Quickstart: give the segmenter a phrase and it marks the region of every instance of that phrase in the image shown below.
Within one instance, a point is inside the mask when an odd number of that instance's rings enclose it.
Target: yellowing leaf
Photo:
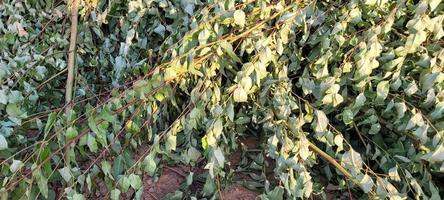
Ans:
[[[320,110],[316,110],[315,112],[316,118],[316,122],[315,131],[318,132],[323,132],[327,131],[327,128],[329,121],[327,117],[324,112]]]
[[[165,68],[164,79],[167,81],[175,79],[177,76],[176,70],[174,68],[170,67],[166,69]]]
[[[241,85],[245,91],[249,91],[252,86],[252,81],[250,77],[248,76],[243,78],[242,78],[240,82]]]
[[[390,87],[389,89],[389,82],[387,81],[382,81],[378,83],[377,88],[377,95],[376,100],[378,101],[382,101],[386,99],[388,95]]]
[[[428,3],[429,1],[429,6],[431,11],[434,11],[438,6],[442,0],[429,0]]]
[[[245,13],[241,10],[236,10],[233,15],[234,19],[234,23],[242,27],[244,27],[245,23]]]
[[[407,38],[405,45],[405,49],[407,53],[414,53],[417,49],[426,39],[427,35],[425,31],[423,31],[421,30],[414,34],[410,34]]]
[[[248,99],[247,94],[243,88],[242,87],[238,87],[234,90],[233,95],[233,97],[235,102],[246,102]]]

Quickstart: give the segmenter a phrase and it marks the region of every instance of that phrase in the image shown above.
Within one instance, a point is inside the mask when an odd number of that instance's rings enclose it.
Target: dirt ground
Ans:
[[[181,184],[185,179],[186,176],[190,170],[189,168],[182,166],[178,166],[174,167],[164,167],[161,175],[157,181],[155,182],[152,177],[145,175],[143,178],[144,187],[144,191],[141,199],[149,200],[153,200],[160,199],[169,193],[175,192],[179,188]]]
[[[143,177],[144,187],[144,191],[141,199],[148,200],[155,200],[160,199],[169,193],[175,192],[185,180],[186,176],[190,173],[192,169],[187,166],[168,166],[164,167],[160,176],[157,181],[154,181],[153,178],[146,175]],[[221,198],[225,200],[229,200],[233,199],[240,200],[255,200],[260,193],[256,191],[251,190],[239,184],[234,184],[221,192]],[[228,159],[233,167],[237,165],[241,160],[242,151],[240,146],[238,151],[234,152]],[[255,138],[248,138],[241,141],[243,147],[249,149],[257,148],[257,142]],[[195,181],[191,187],[192,192],[196,192],[201,191],[204,185]],[[194,169],[195,176],[204,172],[204,169]]]
[[[187,190],[188,194],[200,194],[204,185],[203,180],[197,181],[197,177],[207,171],[201,167],[197,167],[193,168],[189,166],[181,165],[176,166],[163,166],[158,178],[151,177],[145,174],[142,179],[143,183],[143,190],[142,199],[147,200],[157,200],[161,199],[170,193],[173,193],[180,190],[190,172],[194,173],[193,183]],[[234,184],[224,189],[220,193],[220,199],[227,200],[255,200],[261,194],[257,191],[251,190],[235,182]],[[253,137],[240,140],[238,151],[232,152],[228,158],[231,168],[233,169],[241,165],[244,150],[251,150],[259,148],[257,139]],[[95,179],[93,184],[97,187],[95,193],[90,193],[86,188],[85,195],[88,199],[108,199],[109,192],[103,181],[99,179]],[[274,178],[272,170],[274,167],[274,161],[269,158],[265,158],[270,166],[266,173],[269,181],[278,182]],[[134,199],[135,191],[130,187],[128,192],[121,194],[120,199],[127,200]],[[138,149],[135,155],[134,159],[141,158],[148,148],[143,146]],[[251,180],[250,176],[240,173],[236,173],[237,180]],[[327,199],[336,199],[335,192],[326,188]],[[92,161],[87,160],[81,167],[86,168],[91,165]],[[342,194],[340,198],[343,199],[354,198],[349,194]],[[102,159],[107,157],[107,151],[100,158]],[[313,195],[313,199],[321,199],[321,198]],[[62,187],[55,189],[55,191],[61,191]]]
[[[169,193],[175,192],[185,180],[186,174],[188,174],[190,170],[189,168],[182,166],[178,166],[174,167],[166,167],[163,171],[157,182],[154,182],[152,178],[148,176],[144,176],[143,180],[144,184],[144,191],[141,199],[148,200],[156,200],[160,199]],[[242,200],[254,200],[259,194],[258,192],[249,189],[239,184],[236,184],[221,192],[221,198],[227,200],[231,199]],[[201,190],[204,184],[199,184],[196,186],[201,188],[192,188],[192,190]]]
[[[256,191],[251,190],[241,185],[237,184],[235,184],[226,190],[222,192],[222,199],[227,200],[254,200],[260,194]]]
[[[187,192],[198,195],[202,191],[204,184],[204,180],[197,181],[197,177],[207,171],[202,166],[193,168],[189,166],[181,165],[176,166],[163,166],[158,178],[151,177],[145,174],[142,178],[143,184],[143,190],[142,199],[147,200],[157,200],[161,199],[170,193],[180,190],[190,172],[194,172],[193,184],[189,187]],[[251,190],[239,184],[236,183],[224,189],[220,193],[220,199],[229,200],[233,199],[240,200],[255,200],[260,193],[257,191]],[[227,158],[230,163],[231,168],[236,168],[242,160],[242,149],[257,149],[257,142],[256,138],[251,137],[246,139],[241,140],[238,150],[234,152]],[[88,189],[85,188],[85,196],[89,199],[108,199],[109,192],[103,180],[99,179],[94,179],[95,192],[91,193]],[[104,152],[104,154],[97,158],[92,158],[83,162],[80,168],[85,169],[91,166],[94,162],[98,163],[102,160],[107,158],[109,152]],[[130,187],[128,191],[120,195],[120,199],[127,200],[134,199],[135,191]],[[135,154],[134,159],[138,159],[142,157],[144,153],[148,150],[148,146],[141,146]],[[236,174],[237,179],[250,179],[247,175],[241,174]],[[60,190],[64,188],[61,187],[55,191]]]

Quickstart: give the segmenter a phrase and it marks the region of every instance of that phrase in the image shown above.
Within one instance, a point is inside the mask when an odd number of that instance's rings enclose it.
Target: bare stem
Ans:
[[[341,165],[333,158],[322,150],[317,147],[317,146],[310,142],[309,143],[309,147],[310,149],[318,154],[325,159],[331,164],[345,176],[350,179],[352,178],[351,174]]]
[[[71,100],[72,102],[74,80],[75,70],[75,57],[76,41],[77,33],[78,13],[77,15],[78,0],[72,0],[71,11],[71,27],[70,42],[68,54],[68,66],[67,64],[68,74],[66,84],[65,99],[65,103],[67,104],[66,108],[66,112],[70,111],[72,109]]]

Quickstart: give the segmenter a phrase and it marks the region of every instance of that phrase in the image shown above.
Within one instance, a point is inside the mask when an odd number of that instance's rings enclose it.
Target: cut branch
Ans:
[[[68,74],[66,83],[65,100],[66,105],[67,103],[66,110],[64,111],[69,112],[72,108],[72,104],[71,104],[73,92],[74,79],[75,73],[75,54],[76,44],[77,30],[78,16],[77,12],[78,4],[78,0],[72,0],[71,9],[71,28],[70,41],[68,55],[68,64],[67,68],[68,70]]]
[[[333,158],[322,150],[317,147],[317,146],[310,142],[309,143],[309,147],[310,149],[318,154],[325,159],[331,164],[338,170],[346,177],[350,179],[351,177],[352,179],[352,175],[341,165]]]

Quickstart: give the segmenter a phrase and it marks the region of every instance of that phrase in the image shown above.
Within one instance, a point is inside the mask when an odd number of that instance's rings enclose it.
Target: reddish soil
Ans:
[[[142,199],[147,200],[155,200],[160,199],[169,193],[177,191],[185,180],[186,177],[192,169],[186,166],[176,166],[172,167],[164,166],[159,178],[155,180],[151,177],[145,174],[143,178],[144,186],[144,190],[142,195]],[[254,200],[261,193],[249,189],[239,184],[235,184],[222,191],[221,195],[224,200],[238,199],[239,200]],[[232,166],[238,165],[241,160],[242,154],[242,149],[253,149],[258,148],[256,138],[251,137],[246,139],[242,139],[239,146],[239,149],[228,158]],[[199,193],[203,187],[203,183],[197,182],[195,181],[190,188],[192,193]],[[205,172],[206,170],[199,168],[193,170],[195,175],[195,177]],[[243,179],[248,178],[240,174],[237,176]]]
[[[223,193],[221,195],[223,200],[255,200],[260,194],[259,192],[251,190],[239,184],[235,184],[226,190],[221,192]]]
[[[227,200],[255,200],[260,194],[259,192],[249,189],[239,184],[235,184],[221,192],[222,199]],[[232,168],[234,168],[240,164],[244,152],[242,151],[245,150],[258,149],[258,143],[257,138],[253,137],[248,137],[240,140],[239,148],[233,153],[231,155],[228,159]],[[246,180],[252,179],[248,176],[240,173],[236,173],[236,176],[242,179],[248,179]]]
[[[179,166],[174,167],[164,167],[160,177],[157,181],[154,181],[153,178],[146,175],[143,177],[144,187],[144,191],[142,195],[142,199],[147,200],[155,200],[160,199],[164,196],[169,193],[175,192],[179,188],[181,184],[184,180],[190,170],[189,167]]]
[[[247,149],[245,150],[252,149],[257,149],[258,147],[258,143],[257,138],[251,137],[247,137],[249,138],[241,139],[240,141],[238,149],[234,152],[231,155],[228,159],[230,162],[231,166],[234,166],[239,165],[242,159],[242,149]]]
[[[202,168],[197,168],[193,169],[189,166],[182,166],[164,166],[158,178],[154,178],[147,175],[143,175],[143,190],[142,199],[147,200],[158,200],[168,194],[179,190],[187,175],[192,171],[194,172],[194,177],[196,177],[206,172],[206,170]],[[260,193],[249,189],[237,183],[220,192],[222,199],[227,200],[235,199],[238,200],[255,200]],[[230,163],[230,167],[234,169],[239,165],[246,150],[259,149],[257,139],[253,137],[240,140],[239,148],[228,157]],[[92,193],[86,189],[84,191],[87,198],[92,199],[100,199],[107,198],[109,194],[104,182],[99,179],[94,179],[94,193]],[[98,159],[94,157],[83,162],[80,167],[83,169],[89,168],[91,164],[98,163],[108,156],[108,152],[103,152],[103,155],[99,156]],[[193,194],[199,195],[201,192],[204,184],[201,179],[199,182],[196,178],[193,183],[189,188],[189,192]],[[134,198],[135,192],[131,187],[127,192],[121,194],[120,198],[125,200]],[[142,157],[149,148],[146,146],[142,145],[135,154],[134,159],[138,159]],[[239,173],[236,173],[236,178],[241,179],[250,180],[251,178],[247,175]]]

